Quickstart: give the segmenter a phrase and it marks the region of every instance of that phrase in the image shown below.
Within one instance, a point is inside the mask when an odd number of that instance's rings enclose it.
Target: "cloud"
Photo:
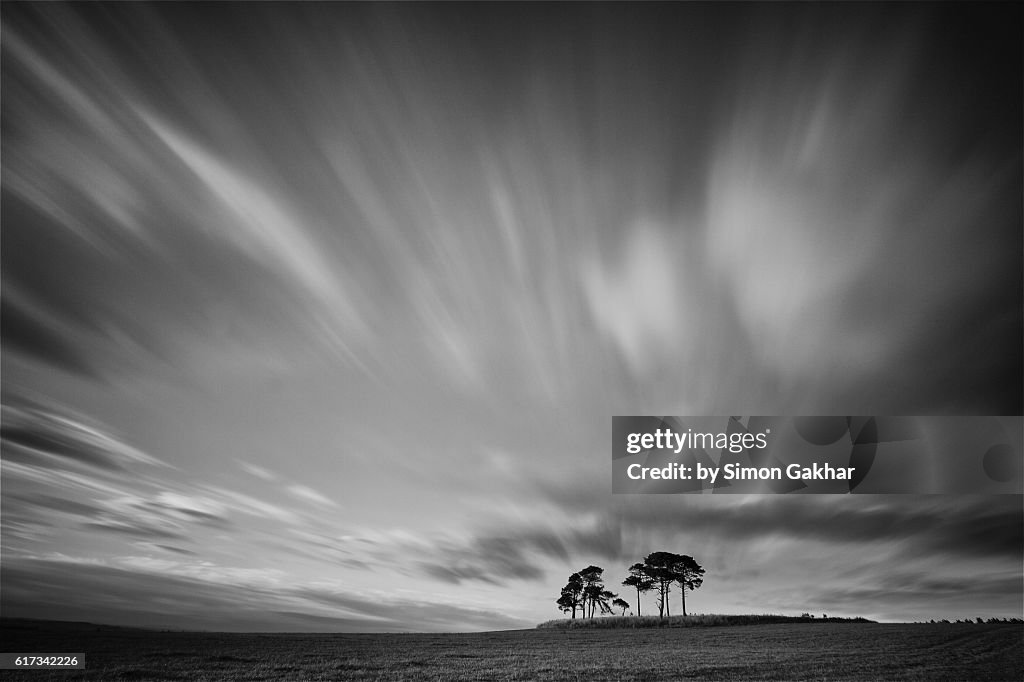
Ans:
[[[48,487],[50,493],[62,492],[66,495],[117,496],[125,493],[125,489],[120,483],[85,474],[57,468],[59,460],[55,463],[40,463],[35,460],[25,463],[10,460],[9,453],[4,452],[4,476],[17,480],[22,484],[28,483]]]
[[[131,446],[99,425],[89,423],[82,417],[64,412],[56,408],[48,408],[25,405],[18,406],[5,404],[3,408],[3,440],[24,450],[52,455],[70,461],[112,471],[122,470],[129,464],[144,464],[152,466],[168,466],[159,460]]]
[[[251,352],[232,349],[223,354],[274,364],[266,345],[277,344],[276,355],[297,342],[357,362],[351,348],[366,327],[354,298],[359,291],[316,234],[327,230],[329,219],[297,208],[296,194],[269,180],[277,177],[273,170],[261,173],[251,154],[222,155],[150,112],[176,108],[151,87],[152,79],[125,69],[125,56],[115,50],[96,24],[97,16],[54,8],[5,16],[5,92],[9,85],[20,92],[8,118],[19,121],[16,134],[4,135],[5,242],[18,247],[19,259],[4,251],[4,343],[19,355],[92,379],[128,371],[133,375],[154,360],[170,362],[180,369],[201,363],[204,354],[229,341]],[[206,78],[183,67],[190,50],[167,24],[148,10],[127,10],[121,18],[145,31],[154,44],[159,43],[169,90],[210,95]],[[220,102],[201,106],[199,129],[219,117],[229,118],[240,132],[247,122]],[[62,27],[44,49],[38,44],[37,24]],[[268,341],[266,331],[275,323],[277,338]],[[280,168],[279,158],[261,167]]]
[[[248,473],[267,482],[274,482],[278,480],[278,476],[269,470],[265,468],[240,460],[235,460],[241,468]]]
[[[416,599],[383,593],[372,596],[323,583],[295,583],[278,572],[249,569],[230,569],[206,563],[200,564],[126,557],[86,561],[64,556],[6,560],[2,567],[5,617],[21,617],[94,621],[101,620],[145,627],[248,631],[275,631],[288,630],[322,632],[328,629],[371,632],[446,631],[519,628],[534,625],[497,612],[428,599]]]
[[[868,608],[875,618],[900,621],[919,619],[1001,617],[1019,614],[1024,602],[1019,574],[973,573],[962,572],[938,577],[923,572],[905,573],[901,567],[893,567],[891,571],[872,572],[856,582],[837,585],[829,581],[811,582],[801,593],[802,602],[835,612],[862,613]]]
[[[538,566],[535,560],[528,557],[528,552],[511,537],[484,537],[475,539],[467,546],[463,547],[451,546],[438,549],[444,563],[422,563],[423,568],[434,577],[441,578],[457,584],[463,580],[475,580],[496,584],[502,584],[509,579],[533,581],[543,577],[543,572]]]
[[[171,478],[176,469],[124,441],[103,424],[66,409],[55,403],[45,406],[29,403],[3,405],[4,514],[18,520],[27,532],[21,539],[27,540],[68,528],[68,516],[78,522],[78,534],[93,532],[151,540],[188,541],[198,528],[226,529],[232,526],[227,516],[228,506],[212,497],[182,491],[182,485]],[[24,552],[32,546],[27,542],[5,546],[12,553]]]
[[[648,223],[641,223],[626,232],[624,252],[619,263],[611,267],[593,264],[583,269],[582,287],[591,311],[599,326],[613,341],[632,370],[641,377],[658,367],[663,367],[668,358],[687,357],[692,345],[691,337],[700,333],[701,318],[687,305],[686,292],[681,289],[677,271],[683,263],[678,243],[668,239],[662,231]]]
[[[230,509],[245,514],[274,520],[290,524],[300,524],[300,517],[295,513],[288,509],[249,495],[218,486],[200,485],[200,489],[209,494]]]
[[[957,98],[927,106],[917,90],[942,72],[928,58],[922,33],[896,21],[871,38],[877,49],[868,55],[859,48],[863,28],[836,33],[808,33],[786,45],[786,59],[767,41],[752,40],[742,60],[750,77],[736,83],[731,120],[719,130],[708,172],[704,259],[724,286],[760,371],[778,375],[782,388],[801,387],[803,403],[821,411],[821,401],[807,387],[824,386],[849,404],[855,395],[886,414],[876,387],[883,381],[904,414],[965,406],[979,413],[1019,413],[1020,394],[994,409],[1000,396],[1008,396],[998,370],[977,365],[986,343],[1007,344],[998,364],[1007,372],[1020,366],[1020,262],[1006,251],[1019,253],[1020,166],[984,149],[986,133],[973,136],[974,148],[955,163],[942,156],[950,141],[963,135],[953,111],[970,100]],[[979,306],[987,308],[986,319],[998,319],[999,333],[983,332],[974,312]],[[985,400],[972,387],[980,370],[991,393]],[[931,387],[937,370],[956,379]],[[941,361],[923,361],[941,348]],[[904,117],[913,108],[921,116]]]
[[[3,406],[4,533],[7,540],[19,539],[4,546],[12,556],[32,551],[33,543],[69,529],[69,519],[76,524],[76,538],[98,532],[106,536],[154,542],[173,540],[172,546],[204,541],[208,533],[229,531],[242,536],[253,530],[252,517],[295,526],[302,523],[302,516],[291,510],[230,489],[182,480],[181,472],[125,442],[96,420],[85,418],[54,403],[45,407],[30,403]]]
[[[257,478],[269,483],[279,484],[287,493],[293,497],[320,507],[339,509],[339,503],[307,485],[296,483],[288,483],[286,479],[278,474],[267,469],[241,460],[236,460],[239,466],[246,472]],[[250,504],[246,506],[251,509],[255,506]]]
[[[592,562],[607,568],[606,581],[617,582],[627,566],[653,551],[666,550],[691,554],[708,569],[707,581],[695,599],[712,609],[793,611],[816,610],[894,620],[940,617],[935,613],[969,607],[971,600],[984,615],[1008,615],[1019,601],[1020,567],[1024,557],[1024,512],[1016,495],[668,495],[612,496],[594,493],[589,486],[545,485],[537,487],[538,504],[551,504],[542,521],[525,521],[505,535],[521,539],[520,546],[529,548],[530,533],[551,523],[560,528],[561,549],[526,553],[550,575],[567,572]],[[445,574],[440,569],[437,576],[452,582],[479,579],[479,570]],[[1004,584],[1016,579],[1019,588],[998,595]],[[933,590],[933,607],[928,611],[928,590]],[[485,564],[480,562],[464,564],[477,569]],[[537,581],[558,588],[545,578]]]
[[[70,331],[51,316],[43,313],[40,307],[27,305],[14,299],[10,291],[10,286],[5,282],[3,294],[0,298],[0,313],[3,319],[2,337],[4,346],[8,351],[20,352],[36,358],[51,366],[88,378],[98,378],[99,374],[93,364],[76,344],[66,341]]]
[[[275,197],[270,188],[261,186],[241,172],[150,114],[139,113],[142,120],[188,169],[192,171],[205,189],[225,210],[229,220],[227,224],[217,224],[221,231],[216,234],[259,262],[281,275],[284,281],[296,284],[314,300],[322,318],[338,324],[348,337],[364,329],[362,315],[336,278],[337,268],[331,267],[296,211]],[[336,332],[331,338],[343,345],[342,336]]]
[[[207,498],[200,498],[164,490],[148,496],[127,493],[94,501],[95,512],[90,522],[83,524],[84,527],[111,533],[136,536],[141,539],[190,541],[199,527],[222,529],[230,528],[231,524],[225,515],[225,507]]]
[[[60,497],[53,495],[26,495],[8,490],[4,492],[4,497],[7,502],[16,502],[18,506],[37,507],[47,510],[58,512],[62,514],[92,518],[102,513],[102,507],[70,499],[66,496]]]
[[[798,539],[804,541],[841,544],[901,542],[920,551],[1010,558],[1020,555],[1024,546],[1024,515],[1016,495],[827,495],[823,494],[749,495],[662,495],[610,496],[587,483],[566,483],[541,479],[530,482],[530,493],[569,519],[602,519],[613,528],[620,524],[625,546],[639,533],[696,535],[711,540],[717,537],[739,542],[766,537]]]
[[[384,597],[374,600],[356,596],[343,592],[337,592],[314,586],[310,588],[300,588],[296,593],[314,602],[347,609],[355,613],[378,620],[379,624],[390,629],[409,630],[457,631],[487,629],[506,629],[532,627],[533,623],[489,610],[462,606],[445,601],[435,602],[399,597]]]
[[[248,615],[258,625],[260,621],[260,594],[250,589],[231,589],[221,584],[161,573],[135,570],[93,562],[36,559],[7,561],[6,557],[0,570],[5,586],[5,616],[90,621],[104,620],[133,626],[214,629],[246,629]]]
[[[35,523],[50,527],[65,527],[66,523],[58,515],[69,515],[90,521],[91,527],[122,533],[136,532],[140,537],[182,537],[187,529],[201,526],[222,529],[232,526],[226,514],[231,509],[229,496],[223,501],[210,496],[200,496],[167,489],[175,483],[154,478],[134,477],[123,472],[113,472],[118,475],[101,477],[44,466],[8,461],[8,452],[4,452],[4,482],[10,489],[5,494],[5,513],[18,512]]]
[[[317,491],[307,486],[299,484],[290,484],[286,489],[290,494],[300,499],[325,507],[337,508],[338,504]]]
[[[300,222],[295,219],[293,213],[271,198],[271,194],[241,173],[151,115],[141,114],[143,120],[163,143],[192,171],[211,195],[220,202],[234,220],[232,225],[223,226],[222,237],[234,243],[244,251],[287,275],[289,280],[296,280],[319,298],[331,298],[337,294],[337,285],[331,272]]]
[[[164,491],[159,493],[151,500],[144,502],[141,506],[161,514],[177,518],[184,522],[193,522],[219,528],[228,528],[230,524],[226,517],[227,508],[225,504],[209,497],[190,495],[172,491]]]
[[[135,520],[113,519],[108,521],[84,523],[83,528],[118,534],[129,535],[137,538],[151,540],[187,540],[185,534],[170,528],[153,526],[145,522]],[[179,525],[172,528],[180,528]]]
[[[554,561],[561,565],[568,565],[581,556],[607,560],[618,560],[622,553],[621,529],[618,523],[605,517],[598,517],[595,521],[579,523],[564,518],[565,525],[559,528],[548,522],[533,524],[524,521],[510,527],[482,530],[461,541],[439,538],[429,542],[431,559],[419,562],[419,567],[432,577],[455,585],[465,581],[477,581],[501,586],[510,580],[537,582],[546,578],[546,569]]]
[[[177,554],[188,556],[199,556],[197,552],[195,552],[179,547],[170,545],[162,544],[156,544],[152,546]]]

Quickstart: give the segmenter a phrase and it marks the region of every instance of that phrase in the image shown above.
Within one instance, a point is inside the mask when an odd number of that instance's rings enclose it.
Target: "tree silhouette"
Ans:
[[[599,586],[589,585],[584,588],[584,600],[585,604],[584,611],[584,617],[593,617],[593,613],[595,605],[599,599],[601,590]]]
[[[567,583],[561,590],[561,594],[556,603],[563,612],[567,613],[571,611],[572,619],[576,619],[576,609],[584,606],[584,593],[585,583],[580,573],[574,573],[569,576]]]
[[[641,593],[649,591],[654,587],[654,580],[645,573],[645,566],[641,563],[636,563],[629,567],[630,575],[622,582],[622,586],[633,587],[637,590],[638,609],[636,615],[641,616]]]
[[[591,565],[579,572],[571,574],[556,603],[564,613],[572,613],[571,617],[575,620],[577,608],[581,610],[582,618],[593,617],[598,608],[602,614],[613,612],[608,602],[618,596],[605,589],[602,579],[603,568]]]
[[[572,618],[575,619],[575,614],[576,604],[571,595],[566,593],[563,587],[563,592],[556,602],[560,610],[564,613],[572,612]]]
[[[705,571],[691,556],[665,552],[654,552],[646,557],[643,564],[632,567],[639,566],[638,574],[649,576],[658,590],[659,617],[670,616],[669,596],[672,583],[680,583],[682,615],[686,616],[685,591],[699,588],[702,584]]]
[[[613,610],[610,604],[615,602],[613,600],[618,599],[618,595],[608,590],[601,590],[596,599],[596,603],[600,608],[602,614],[612,614]]]
[[[677,555],[678,560],[673,567],[676,582],[678,582],[680,586],[682,613],[683,617],[687,615],[686,611],[685,594],[687,589],[692,590],[699,588],[702,584],[705,571],[691,556],[685,555]]]
[[[654,552],[645,557],[643,568],[643,573],[652,579],[653,585],[658,591],[658,597],[659,617],[670,616],[669,602],[668,598],[670,593],[672,583],[676,581],[676,574],[674,568],[680,556],[669,552]]]
[[[616,608],[620,608],[624,617],[626,610],[630,609],[630,604],[626,601],[620,598],[616,598],[611,604]]]
[[[604,584],[601,578],[604,568],[591,565],[580,571],[580,577],[583,581],[584,617],[586,617],[589,610],[590,617],[594,617],[594,609],[600,607],[602,613],[610,611],[608,607],[608,595],[615,596],[604,589]]]

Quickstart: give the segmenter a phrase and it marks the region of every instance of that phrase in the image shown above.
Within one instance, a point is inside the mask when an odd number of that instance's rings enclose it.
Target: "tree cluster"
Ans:
[[[670,616],[669,597],[673,585],[679,585],[682,613],[686,615],[685,591],[699,588],[702,584],[705,571],[691,556],[665,552],[653,552],[642,561],[629,566],[629,575],[622,582],[623,586],[634,588],[637,592],[637,616],[641,615],[641,595],[649,591],[656,590],[660,618]],[[571,613],[572,619],[580,611],[583,618],[593,618],[597,610],[602,614],[612,613],[612,607],[621,608],[624,616],[630,604],[606,589],[602,579],[603,568],[591,565],[581,571],[571,574],[556,603],[563,613]]]
[[[620,607],[618,596],[605,588],[602,577],[604,569],[591,565],[579,572],[570,575],[566,586],[562,588],[561,594],[556,603],[564,613],[571,613],[574,620],[578,609],[582,612],[582,617],[594,617],[595,611],[599,610],[601,614],[612,613],[612,605]]]

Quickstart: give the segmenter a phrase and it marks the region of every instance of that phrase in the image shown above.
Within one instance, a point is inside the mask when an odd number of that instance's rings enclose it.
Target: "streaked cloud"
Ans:
[[[67,416],[40,407],[7,405],[3,405],[3,438],[5,442],[23,449],[67,459],[90,466],[111,470],[123,469],[127,464],[144,464],[152,466],[168,466],[159,460],[129,445],[113,435],[74,416]]]
[[[591,309],[599,325],[614,342],[631,368],[641,376],[664,366],[668,358],[692,356],[693,337],[700,335],[704,319],[696,307],[688,304],[688,293],[681,285],[678,274],[684,261],[678,243],[668,238],[660,228],[642,223],[630,229],[621,262],[609,268],[595,264],[584,270],[582,285]]]
[[[11,290],[11,286],[5,283],[0,306],[4,321],[3,340],[7,350],[26,354],[54,367],[79,375],[91,378],[98,378],[97,370],[84,352],[73,343],[68,342],[67,337],[71,332],[58,317],[48,312],[39,304],[24,300]]]
[[[307,486],[299,484],[292,484],[287,487],[287,491],[294,496],[303,500],[325,507],[338,507],[338,504],[333,500],[327,497],[321,493]]]
[[[223,238],[233,243],[244,252],[283,274],[287,279],[296,281],[313,297],[327,305],[351,327],[357,327],[361,322],[355,309],[342,290],[339,283],[299,218],[295,217],[295,210],[283,206],[272,198],[272,192],[260,186],[152,116],[141,113],[141,118],[202,183],[206,189],[226,210],[230,222],[220,226]]]
[[[265,468],[246,462],[238,460],[238,465],[246,472],[262,480],[269,482],[274,482],[278,480],[278,476],[269,470]]]
[[[5,561],[3,568],[5,584],[5,616],[78,620],[100,606],[126,624],[174,628],[199,626],[205,629],[280,631],[282,614],[291,629],[302,631],[393,631],[505,629],[529,626],[527,622],[484,608],[470,608],[447,603],[385,594],[355,594],[341,586],[321,583],[297,584],[279,572],[247,569],[225,569],[199,564],[127,557],[102,561],[82,561],[68,555]],[[154,608],[162,614],[158,621],[151,620]],[[180,599],[183,594],[192,594],[192,599]]]
[[[221,500],[228,507],[243,514],[275,520],[287,523],[299,523],[299,516],[290,510],[282,506],[267,502],[256,497],[217,486],[199,485],[200,489],[216,498]]]

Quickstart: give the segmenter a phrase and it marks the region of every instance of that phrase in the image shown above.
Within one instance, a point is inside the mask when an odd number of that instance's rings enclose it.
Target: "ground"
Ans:
[[[1019,680],[1024,678],[1024,626],[1017,624],[899,624],[853,623],[779,624],[675,629],[529,630],[467,634],[290,634],[170,633],[81,626],[41,629],[38,624],[7,624],[3,627],[2,650],[29,653],[85,652],[86,670],[4,672],[3,679],[60,680],[452,680],[478,681],[535,680],[756,680]]]

